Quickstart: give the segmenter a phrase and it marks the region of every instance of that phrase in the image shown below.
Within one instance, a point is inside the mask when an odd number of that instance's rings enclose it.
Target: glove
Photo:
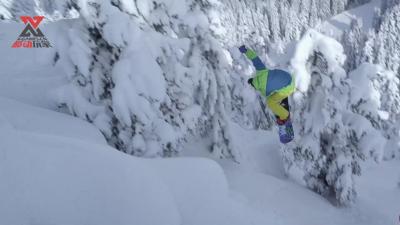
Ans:
[[[239,51],[242,53],[246,53],[247,51],[247,49],[245,45],[243,45],[239,47]]]

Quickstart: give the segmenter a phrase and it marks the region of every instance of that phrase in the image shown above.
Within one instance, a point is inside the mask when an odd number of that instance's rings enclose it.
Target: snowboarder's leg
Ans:
[[[268,97],[267,99],[267,103],[272,112],[281,120],[286,120],[289,116],[288,106],[288,102],[286,100],[286,105],[283,101],[287,99],[288,97],[289,96],[284,93],[276,92],[275,93]],[[285,107],[281,105],[283,104],[280,103],[284,103]]]
[[[286,144],[290,142],[294,139],[294,135],[293,128],[289,115],[290,115],[289,110],[289,103],[288,98],[295,90],[294,82],[292,79],[292,83],[288,86],[276,92],[267,98],[267,102],[272,112],[276,115],[278,128],[279,136],[281,143]]]
[[[280,104],[282,107],[286,109],[289,113],[289,118],[290,116],[290,110],[289,101],[288,97],[284,99],[283,99]],[[278,115],[275,115],[275,117],[277,120],[281,120],[280,119]]]
[[[291,84],[277,91],[267,98],[267,103],[271,110],[279,120],[284,121],[289,118],[289,105],[288,98],[295,90],[295,83],[293,78]]]

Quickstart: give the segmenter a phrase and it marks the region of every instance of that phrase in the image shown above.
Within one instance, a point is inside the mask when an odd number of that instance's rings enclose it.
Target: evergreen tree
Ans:
[[[395,76],[393,72],[385,70],[380,66],[367,63],[363,63],[355,70],[348,75],[352,82],[352,93],[351,107],[352,111],[368,119],[373,127],[381,132],[386,139],[383,143],[387,143],[386,150],[386,158],[392,158],[399,149],[399,146],[392,144],[399,141],[399,130],[397,122],[399,117],[400,109],[400,93],[399,78]],[[376,158],[381,158],[381,155],[375,155]]]
[[[362,111],[356,110],[364,116],[376,127],[381,130],[382,133],[388,140],[385,153],[387,159],[396,157],[396,155],[400,155],[400,150],[398,146],[399,138],[398,120],[399,118],[399,88],[400,66],[399,58],[400,48],[399,42],[400,40],[399,34],[400,28],[399,23],[400,5],[398,0],[386,0],[382,2],[381,10],[375,10],[374,23],[374,29],[369,32],[367,38],[362,54],[362,61],[381,65],[384,68],[376,69],[372,69],[369,71],[365,71],[365,74],[375,74],[370,76],[370,86],[373,86],[376,94],[375,99],[379,96],[379,102],[381,102],[381,111],[380,116],[365,115],[365,104]],[[368,103],[364,101],[361,105]]]
[[[346,60],[345,67],[346,71],[350,71],[355,69],[361,62],[361,53],[365,42],[365,38],[363,33],[361,29],[362,26],[362,22],[354,18],[351,22],[349,31],[346,30],[343,35],[342,40],[346,56]]]
[[[400,4],[400,0],[382,0],[381,3],[381,9],[382,13],[385,13],[390,10],[397,5],[399,5]]]
[[[223,48],[215,39],[209,25],[209,11],[219,6],[207,1],[192,1],[187,3],[189,12],[184,12],[171,16],[168,6],[161,1],[156,1],[146,7],[131,4],[127,1],[107,1],[103,2],[87,1],[71,1],[69,6],[77,9],[81,15],[80,22],[83,26],[82,34],[72,33],[69,58],[60,59],[59,63],[66,65],[72,84],[64,90],[60,100],[74,114],[93,123],[99,127],[111,145],[127,153],[139,156],[170,156],[178,153],[182,143],[188,134],[199,133],[212,139],[210,150],[218,157],[235,158],[236,154],[230,143],[228,118],[230,113],[230,100],[228,68]],[[188,23],[185,19],[187,13],[198,16],[192,20],[200,22],[194,24]],[[143,39],[140,35],[145,35],[148,39]]]
[[[398,35],[400,31],[400,5],[396,5],[386,13],[382,22],[378,33],[377,38],[381,44],[377,44],[376,48],[379,50],[377,55],[378,63],[385,65],[385,67],[392,71],[396,72],[399,70],[400,64],[399,53],[400,55],[400,36]]]
[[[343,0],[320,0],[322,1],[310,0],[293,1],[287,0],[282,1],[274,0],[267,1],[259,0],[245,0],[241,1],[219,0],[222,3],[221,20],[227,32],[223,39],[230,43],[240,43],[245,42],[250,45],[258,43],[263,43],[263,47],[269,48],[274,47],[279,42],[284,44],[300,38],[307,29],[316,25],[321,21],[339,13],[350,7],[354,7],[369,1],[367,0],[353,1]],[[238,30],[243,31],[238,33]]]
[[[303,81],[298,84],[300,92],[295,95],[293,108],[296,115],[293,119],[297,140],[290,145],[284,147],[284,160],[287,171],[290,175],[297,173],[292,171],[301,171],[302,175],[300,178],[304,180],[309,187],[325,196],[333,196],[339,204],[345,205],[353,202],[356,196],[354,176],[361,175],[360,163],[369,154],[379,157],[383,147],[379,133],[371,126],[365,118],[352,112],[349,103],[352,98],[351,83],[342,67],[345,59],[342,46],[335,41],[313,31],[309,31],[298,45],[296,53],[292,63],[297,79]],[[309,43],[314,43],[310,47]]]
[[[363,50],[362,48],[361,62],[363,62],[374,63],[376,58],[377,53],[376,53],[374,48],[375,38],[375,32],[373,31],[369,31],[366,37],[367,42],[366,40]]]

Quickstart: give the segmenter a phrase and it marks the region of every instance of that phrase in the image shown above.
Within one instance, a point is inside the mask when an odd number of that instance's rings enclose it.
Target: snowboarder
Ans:
[[[265,65],[256,54],[253,50],[247,48],[243,45],[239,47],[239,51],[247,56],[248,59],[251,60],[256,70],[256,74],[254,78],[248,79],[248,83],[255,89],[260,92],[262,96],[266,97],[268,106],[274,114],[277,120],[276,120],[279,127],[279,132],[281,143],[289,143],[293,138],[293,130],[290,117],[288,98],[295,90],[294,80],[290,73],[278,69],[268,70]]]

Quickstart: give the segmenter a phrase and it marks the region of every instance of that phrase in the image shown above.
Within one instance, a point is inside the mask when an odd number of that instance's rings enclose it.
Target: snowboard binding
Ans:
[[[292,123],[289,114],[289,117],[285,120],[281,120],[278,116],[274,116],[276,117],[276,122],[278,126],[278,130],[280,141],[281,143],[286,144],[290,142],[294,139],[294,133]],[[282,106],[289,111],[290,111],[288,100],[288,98],[285,98],[281,103]]]

